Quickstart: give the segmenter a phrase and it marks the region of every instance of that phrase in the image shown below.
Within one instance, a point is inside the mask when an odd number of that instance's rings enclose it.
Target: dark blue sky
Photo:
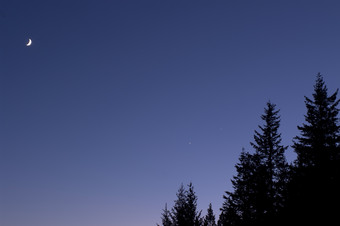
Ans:
[[[187,184],[192,181],[197,192],[199,207],[205,213],[211,201],[218,216],[224,191],[232,189],[230,181],[235,172],[234,167],[243,147],[249,152],[254,131],[261,122],[260,117],[267,101],[271,99],[281,110],[283,143],[288,146],[298,133],[296,126],[302,124],[305,111],[304,95],[311,96],[316,74],[322,72],[331,93],[340,87],[340,3],[336,1],[127,1],[41,1],[3,0],[0,4],[0,72],[1,95],[0,224],[8,226],[65,226],[154,225],[160,222],[161,210],[166,202],[172,207],[176,192],[181,183]],[[287,158],[293,161],[294,155],[290,147],[287,152]],[[29,37],[34,43],[26,48]]]

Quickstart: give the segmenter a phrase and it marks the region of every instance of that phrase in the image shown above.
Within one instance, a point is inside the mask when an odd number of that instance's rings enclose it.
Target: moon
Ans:
[[[29,39],[27,44],[26,45],[26,46],[30,46],[32,44],[32,40],[30,39]]]

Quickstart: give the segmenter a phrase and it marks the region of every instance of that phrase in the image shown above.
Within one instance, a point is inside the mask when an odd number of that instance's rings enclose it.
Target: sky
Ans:
[[[303,124],[305,112],[304,96],[311,97],[317,72],[323,74],[330,94],[340,87],[340,1],[179,1],[158,0],[154,1],[58,0],[1,0],[0,6],[0,224],[6,226],[113,226],[147,226],[161,223],[161,214],[166,202],[171,207],[181,184],[193,183],[198,199],[198,208],[204,216],[211,202],[217,218],[222,205],[224,192],[232,189],[230,180],[235,173],[235,166],[242,149],[253,152],[249,142],[253,141],[254,130],[263,123],[260,118],[267,101],[275,103],[280,110],[281,122],[282,144],[291,146],[293,137],[300,134],[296,126]],[[285,152],[289,162],[296,157],[291,147]],[[28,39],[32,39],[32,46],[26,47]]]

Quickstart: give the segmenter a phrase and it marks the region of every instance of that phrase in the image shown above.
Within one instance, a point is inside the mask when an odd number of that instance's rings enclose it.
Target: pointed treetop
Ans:
[[[294,138],[294,143],[293,147],[297,155],[296,165],[300,167],[309,167],[314,166],[327,165],[330,159],[334,159],[337,154],[332,151],[331,148],[337,145],[339,138],[340,127],[338,123],[338,116],[339,110],[337,106],[340,100],[336,100],[337,96],[338,90],[333,94],[329,96],[327,90],[323,77],[319,72],[316,77],[316,81],[314,87],[313,100],[305,96],[305,102],[307,110],[307,114],[305,116],[306,123],[303,124],[297,128],[301,131],[301,135]]]

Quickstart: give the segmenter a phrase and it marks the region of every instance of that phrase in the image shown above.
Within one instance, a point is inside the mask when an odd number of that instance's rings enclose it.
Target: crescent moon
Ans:
[[[29,39],[27,44],[26,45],[26,46],[30,46],[32,44],[32,40],[30,39]]]

